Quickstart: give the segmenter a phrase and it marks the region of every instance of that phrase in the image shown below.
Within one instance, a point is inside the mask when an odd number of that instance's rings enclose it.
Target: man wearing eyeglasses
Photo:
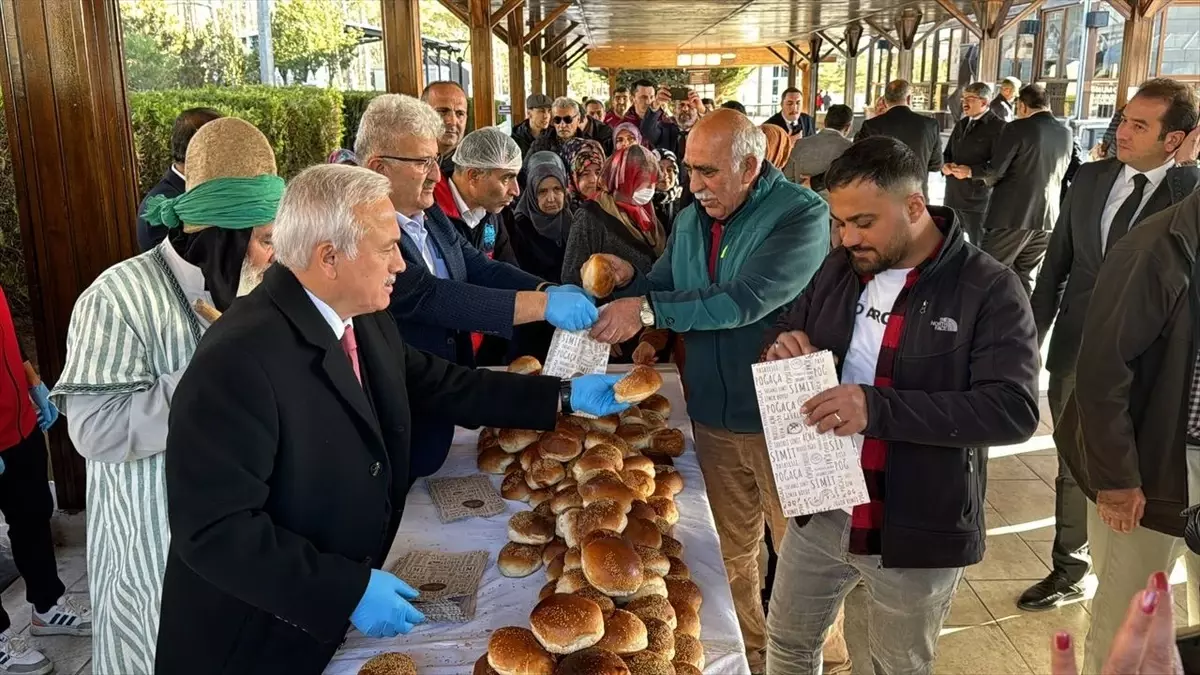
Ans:
[[[529,154],[540,151],[550,151],[558,154],[562,157],[565,166],[570,166],[570,158],[563,153],[563,145],[572,138],[581,138],[595,140],[604,148],[606,155],[611,155],[613,148],[613,131],[609,126],[583,115],[577,102],[567,97],[560,97],[553,102],[550,127],[532,145]]]
[[[490,127],[467,134],[453,155],[453,173],[443,177],[438,164],[438,137],[444,132],[444,123],[430,106],[412,97],[388,93],[372,100],[361,118],[354,149],[362,165],[388,178],[391,183],[391,199],[402,231],[401,250],[408,266],[396,279],[389,308],[407,344],[464,366],[490,365],[500,360],[479,351],[485,336],[496,339],[501,357],[516,325],[544,321],[562,329],[579,330],[592,326],[598,314],[591,299],[574,287],[554,287],[493,255],[508,243],[498,213],[520,193],[515,184],[522,157],[516,143],[498,128]],[[434,473],[444,460],[453,436],[453,423],[432,417],[413,421],[410,475],[414,478]]]
[[[975,175],[982,176],[991,160],[993,146],[1007,123],[988,108],[992,91],[987,83],[975,82],[965,87],[961,100],[963,115],[956,124],[943,151],[944,162],[941,172],[946,178],[944,205],[957,210],[962,227],[974,244],[978,245],[982,234],[981,228],[991,195],[991,186],[981,179],[971,177]]]

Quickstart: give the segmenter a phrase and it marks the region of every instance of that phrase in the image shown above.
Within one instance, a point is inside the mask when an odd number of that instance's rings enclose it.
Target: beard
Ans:
[[[238,289],[236,295],[239,298],[247,295],[255,289],[263,280],[266,271],[269,266],[258,267],[253,265],[248,257],[243,262],[240,275]]]
[[[887,243],[886,247],[882,249],[861,245],[847,248],[852,268],[860,275],[874,275],[887,270],[895,268],[905,257],[911,243],[911,238],[906,228],[897,227],[895,233]]]

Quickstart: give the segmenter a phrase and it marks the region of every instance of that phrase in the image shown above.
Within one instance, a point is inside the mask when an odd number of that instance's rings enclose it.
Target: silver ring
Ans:
[[[845,423],[844,422],[844,421],[837,412],[834,412],[833,415],[836,421],[839,426]]]

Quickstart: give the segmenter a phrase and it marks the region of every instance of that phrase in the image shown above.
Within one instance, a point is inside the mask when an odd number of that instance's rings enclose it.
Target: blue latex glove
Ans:
[[[420,594],[397,577],[389,573],[373,569],[366,590],[350,618],[351,622],[360,632],[369,637],[392,637],[410,632],[414,624],[423,622],[426,618],[407,601],[415,598]]]
[[[584,294],[573,292],[560,292],[554,293],[547,293],[546,301],[545,320],[556,327],[571,331],[580,331],[590,328],[596,321],[598,317],[598,311],[591,299]]]
[[[612,386],[621,379],[623,375],[612,375],[590,374],[576,378],[572,381],[571,396],[571,406],[573,410],[598,416],[605,416],[623,411],[630,407],[630,403],[617,403]]]
[[[545,292],[549,295],[559,293],[575,293],[590,298],[592,297],[581,287],[571,284],[562,284],[560,285],[550,286],[545,289]]]
[[[4,474],[5,468],[5,464],[2,457],[0,457],[0,475]]]
[[[29,389],[31,399],[37,408],[37,415],[38,423],[42,431],[46,431],[53,426],[57,420],[59,415],[59,411],[50,400],[50,392],[44,383],[41,383]]]

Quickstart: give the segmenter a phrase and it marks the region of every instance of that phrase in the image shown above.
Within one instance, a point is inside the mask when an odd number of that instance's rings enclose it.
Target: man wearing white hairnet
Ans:
[[[432,107],[410,96],[390,94],[373,98],[361,119],[354,149],[361,165],[390,179],[390,196],[401,230],[400,248],[408,268],[396,278],[389,308],[407,344],[458,364],[472,367],[479,364],[476,354],[481,334],[503,341],[512,337],[514,326],[544,320],[563,329],[580,330],[591,326],[598,316],[593,303],[578,287],[554,286],[509,264],[494,260],[470,242],[472,232],[483,229],[510,200],[509,191],[516,192],[514,175],[520,164],[520,151],[512,140],[494,128],[468,133],[454,154],[455,176],[443,180],[438,165],[438,137],[444,132],[444,124]],[[413,421],[410,477],[415,478],[434,473],[444,460],[454,433],[451,422],[425,414]],[[435,202],[435,193],[449,189],[454,217],[462,223],[458,228]],[[472,211],[486,203],[481,215]],[[474,225],[463,223],[464,213]]]

